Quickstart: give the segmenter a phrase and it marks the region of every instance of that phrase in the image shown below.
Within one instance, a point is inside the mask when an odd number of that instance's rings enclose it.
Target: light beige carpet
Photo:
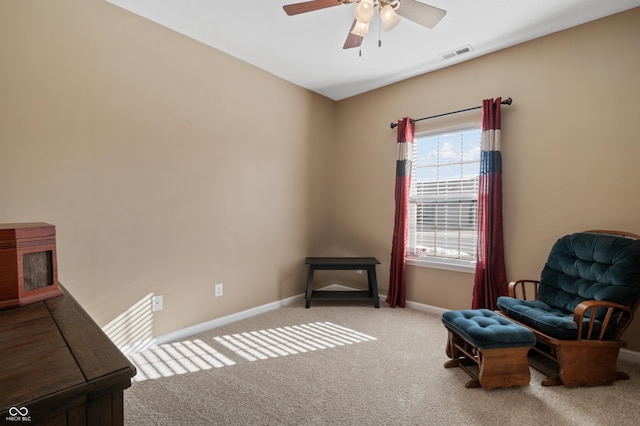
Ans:
[[[540,387],[543,376],[533,370],[531,384],[525,387],[489,390],[464,388],[469,378],[461,369],[444,369],[446,333],[439,316],[408,309],[391,309],[383,302],[380,309],[374,309],[370,303],[314,301],[310,309],[305,309],[302,302],[218,328],[131,357],[140,372],[131,387],[125,391],[125,424],[130,425],[582,425],[634,425],[640,423],[640,365],[621,362],[620,368],[631,375],[631,380],[617,382],[611,386],[588,388]]]

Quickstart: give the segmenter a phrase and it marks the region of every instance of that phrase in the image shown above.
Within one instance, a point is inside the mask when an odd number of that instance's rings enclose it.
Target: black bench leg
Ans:
[[[369,291],[369,296],[373,298],[375,308],[379,308],[379,301],[377,285],[377,278],[376,274],[375,265],[373,265],[368,268],[367,272]]]
[[[305,308],[309,308],[311,303],[312,289],[313,285],[314,267],[310,265],[308,276],[306,293],[305,297],[306,299]]]

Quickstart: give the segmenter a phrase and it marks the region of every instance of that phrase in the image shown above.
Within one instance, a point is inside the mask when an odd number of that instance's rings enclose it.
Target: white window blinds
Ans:
[[[423,258],[470,265],[476,262],[478,180],[480,164],[481,130],[479,126],[445,130],[437,133],[417,135],[414,149],[411,155],[412,165],[410,196],[408,258]]]

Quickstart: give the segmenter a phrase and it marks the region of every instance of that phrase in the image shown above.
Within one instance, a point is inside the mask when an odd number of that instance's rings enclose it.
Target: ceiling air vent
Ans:
[[[462,47],[449,52],[447,52],[441,55],[445,60],[453,58],[463,54],[465,54],[472,51],[473,50],[470,45],[469,45]]]

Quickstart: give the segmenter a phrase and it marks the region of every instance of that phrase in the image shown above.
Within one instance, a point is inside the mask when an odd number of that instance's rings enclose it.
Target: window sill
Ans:
[[[449,261],[441,259],[435,260],[426,258],[410,257],[405,258],[407,265],[447,270],[468,273],[475,273],[475,263],[462,263],[453,261]]]

